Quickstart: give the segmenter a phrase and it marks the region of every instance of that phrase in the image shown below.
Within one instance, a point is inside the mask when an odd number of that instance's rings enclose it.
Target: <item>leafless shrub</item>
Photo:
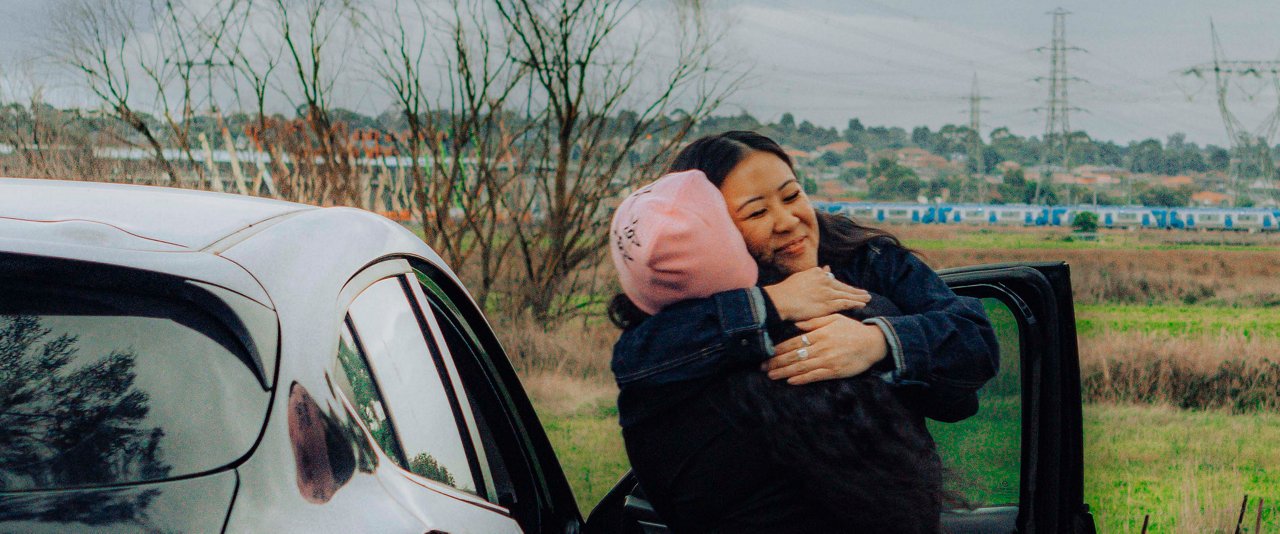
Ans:
[[[1137,332],[1105,332],[1100,335],[1081,339],[1082,394],[1087,402],[1166,404],[1181,408],[1208,409],[1226,409],[1237,413],[1280,409],[1280,359],[1280,339],[1253,337],[1231,333],[1189,338]]]

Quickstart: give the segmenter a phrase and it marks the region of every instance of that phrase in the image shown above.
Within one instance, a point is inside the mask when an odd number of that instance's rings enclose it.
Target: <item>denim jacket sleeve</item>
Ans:
[[[943,421],[957,421],[977,413],[977,390],[997,373],[999,352],[991,325],[978,300],[955,295],[933,270],[905,249],[887,243],[870,246],[866,255],[835,268],[841,279],[887,297],[900,308],[902,316],[874,317],[863,322],[881,327],[889,346],[888,360],[872,369],[890,369],[882,377],[901,389],[920,415]],[[665,384],[705,377],[731,366],[759,362],[773,355],[773,342],[768,333],[769,322],[777,321],[776,309],[759,288],[726,291],[711,297],[680,302],[624,332],[614,347],[612,367],[620,388]]]
[[[728,367],[748,363],[759,363],[772,355],[774,350],[766,328],[769,317],[776,317],[776,312],[759,286],[716,293],[711,297],[682,301],[624,331],[614,347],[611,367],[620,388],[651,386],[708,377]]]
[[[878,325],[885,335],[893,363],[891,381],[894,385],[917,388],[917,409],[927,417],[943,421],[957,421],[973,415],[978,410],[976,391],[995,375],[999,367],[999,352],[994,332],[979,300],[956,295],[935,272],[909,251],[894,245],[873,246],[869,257],[871,276],[865,281],[869,290],[885,295],[901,309],[902,315],[870,318],[864,323]]]

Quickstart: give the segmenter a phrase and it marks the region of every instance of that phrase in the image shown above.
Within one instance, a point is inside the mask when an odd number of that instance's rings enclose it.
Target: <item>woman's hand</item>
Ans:
[[[805,334],[787,340],[777,345],[774,357],[766,361],[763,368],[773,380],[786,379],[789,384],[796,385],[854,376],[862,373],[887,356],[888,348],[883,332],[878,326],[865,324],[838,314],[800,322],[796,324]]]
[[[872,299],[867,291],[845,284],[835,279],[828,267],[814,267],[791,275],[781,282],[763,288],[779,313],[781,319],[788,321],[802,321],[827,316],[841,311],[863,307]]]

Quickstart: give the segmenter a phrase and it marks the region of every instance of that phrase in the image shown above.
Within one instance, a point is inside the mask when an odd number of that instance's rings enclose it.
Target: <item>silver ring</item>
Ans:
[[[832,279],[835,279],[835,277],[834,273],[830,272],[825,272],[826,276]]]
[[[797,361],[802,361],[808,358],[808,352],[807,348],[801,348],[797,350]]]
[[[804,347],[808,347],[812,345],[811,341],[809,339],[806,334],[805,334],[801,336],[801,341]]]

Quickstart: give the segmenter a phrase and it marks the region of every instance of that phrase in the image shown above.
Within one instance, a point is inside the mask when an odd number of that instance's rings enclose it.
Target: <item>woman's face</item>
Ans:
[[[816,214],[790,167],[781,159],[771,153],[753,151],[728,174],[720,187],[729,211],[746,242],[749,251],[758,263],[776,268],[787,275],[817,266],[817,255],[819,235]]]

